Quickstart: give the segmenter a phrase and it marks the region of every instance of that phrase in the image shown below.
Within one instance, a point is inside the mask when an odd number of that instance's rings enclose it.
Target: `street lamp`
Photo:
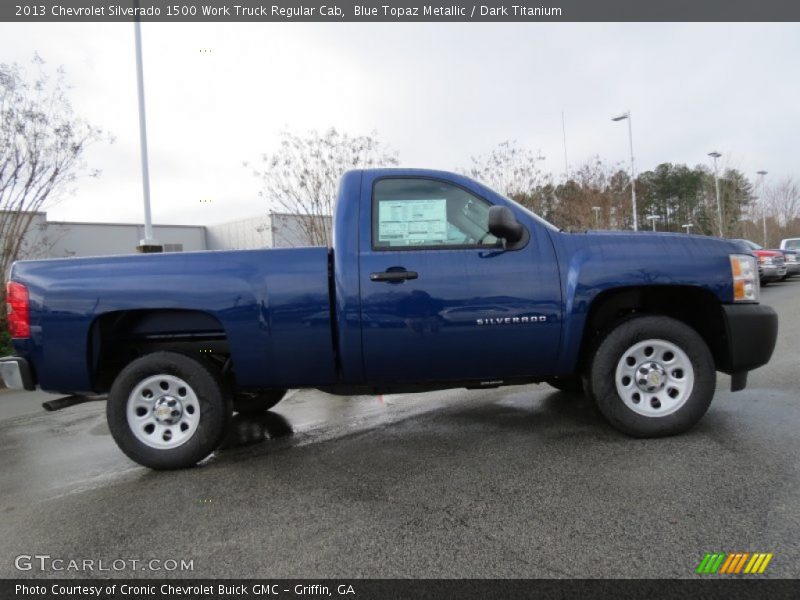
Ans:
[[[630,150],[631,172],[631,194],[633,213],[633,230],[638,232],[638,226],[637,207],[635,185],[635,174],[634,157],[632,139],[632,124],[631,111],[629,110],[622,114],[622,115],[612,118],[612,121],[617,122],[624,120],[628,120],[629,130],[629,142]]]
[[[707,154],[713,158],[714,170],[714,176],[716,200],[719,224],[719,229],[720,237],[724,237],[723,230],[722,210],[721,206],[719,185],[717,159],[723,155],[715,150]]]
[[[759,175],[758,187],[759,191],[759,202],[761,205],[762,218],[763,234],[763,246],[767,248],[767,235],[766,214],[766,210],[765,201],[763,195],[763,187],[764,177],[768,172],[765,170],[761,170],[756,173]]]
[[[691,233],[691,229],[693,226],[693,224],[689,223],[687,224],[683,224],[681,227],[685,229],[686,229],[686,233],[689,234]]]
[[[163,247],[154,237],[151,218],[148,150],[147,143],[144,86],[140,19],[137,15],[134,21],[135,50],[138,102],[140,144],[142,179],[142,185],[144,204],[144,237],[137,248],[138,251],[146,253],[163,251]],[[138,14],[139,0],[134,0],[134,5]]]
[[[656,221],[660,220],[662,216],[658,215],[647,215],[647,220],[651,221],[652,227],[652,231],[655,232],[656,230]]]
[[[595,225],[597,229],[599,226],[599,213],[601,209],[601,207],[597,206],[593,206],[591,211],[594,211],[595,219]]]

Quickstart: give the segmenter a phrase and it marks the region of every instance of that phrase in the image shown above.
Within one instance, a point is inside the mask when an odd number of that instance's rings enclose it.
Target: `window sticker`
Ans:
[[[378,241],[395,246],[424,245],[433,245],[446,243],[448,236],[448,231],[446,199],[383,200],[379,202],[378,229]]]

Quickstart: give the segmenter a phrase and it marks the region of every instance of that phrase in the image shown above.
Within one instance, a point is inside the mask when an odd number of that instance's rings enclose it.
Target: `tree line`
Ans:
[[[800,189],[792,177],[764,186],[750,179],[739,169],[732,167],[722,168],[716,175],[710,166],[700,164],[693,166],[666,162],[636,175],[637,216],[640,227],[670,232],[685,232],[726,237],[745,237],[762,241],[765,222],[767,226],[767,245],[776,245],[782,237],[800,234]],[[473,165],[465,172],[502,192],[564,229],[631,229],[633,225],[630,172],[618,164],[609,164],[596,156],[559,177],[543,172],[537,166],[542,157],[511,142],[503,142],[492,152],[472,159]],[[719,189],[719,205],[717,201],[717,182]]]
[[[776,247],[781,238],[800,235],[800,187],[792,177],[774,183],[760,184],[733,166],[724,167],[715,174],[710,166],[700,164],[693,166],[666,162],[635,176],[639,229],[751,239],[767,247]],[[545,157],[510,140],[502,142],[485,154],[472,157],[469,165],[455,169],[506,195],[564,230],[585,230],[589,229],[630,230],[633,226],[630,173],[622,166],[594,157],[560,175],[545,172],[541,166]],[[322,245],[330,244],[330,221],[338,178],[346,169],[394,166],[399,163],[398,156],[377,138],[376,134],[354,137],[343,134],[332,128],[324,132],[311,131],[303,134],[284,132],[278,150],[263,155],[252,171],[259,181],[260,194],[272,209],[306,215],[301,228],[312,243]]]

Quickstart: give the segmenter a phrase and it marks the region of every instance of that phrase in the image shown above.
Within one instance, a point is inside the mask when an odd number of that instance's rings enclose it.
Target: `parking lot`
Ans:
[[[800,385],[798,379],[800,280],[765,287],[761,299],[780,313],[779,341],[771,363],[752,374],[746,391],[729,393],[729,377],[719,376],[717,394],[706,417],[689,434],[660,440],[634,440],[606,426],[590,402],[538,385],[475,391],[460,390],[407,396],[337,398],[313,391],[296,392],[264,418],[236,418],[227,446],[197,469],[156,473],[131,463],[116,447],[107,430],[102,400],[47,414],[39,407],[44,395],[0,393],[0,577],[41,577],[38,564],[26,572],[15,569],[15,556],[40,554],[66,560],[191,561],[191,570],[164,571],[139,564],[108,572],[43,571],[48,576],[236,577],[691,577],[706,551],[775,553],[764,576],[800,578]]]

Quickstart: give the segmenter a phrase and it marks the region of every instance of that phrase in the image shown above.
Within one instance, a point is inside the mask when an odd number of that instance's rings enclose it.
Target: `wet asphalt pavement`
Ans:
[[[778,347],[771,364],[751,374],[748,389],[732,395],[727,377],[719,376],[717,395],[706,417],[689,434],[661,440],[632,440],[608,427],[587,400],[535,385],[476,391],[460,390],[405,396],[339,398],[312,391],[295,392],[266,417],[237,420],[224,449],[194,470],[158,473],[137,466],[118,451],[107,430],[103,402],[93,401],[50,414],[40,409],[44,395],[0,393],[0,577],[322,577],[691,577],[705,552],[773,552],[767,576],[800,578],[800,396],[798,346],[800,338],[800,280],[766,287],[762,301],[775,307],[781,319]],[[121,571],[16,571],[15,556],[45,554],[53,558],[128,561]],[[192,571],[150,571],[130,560],[193,560]]]

